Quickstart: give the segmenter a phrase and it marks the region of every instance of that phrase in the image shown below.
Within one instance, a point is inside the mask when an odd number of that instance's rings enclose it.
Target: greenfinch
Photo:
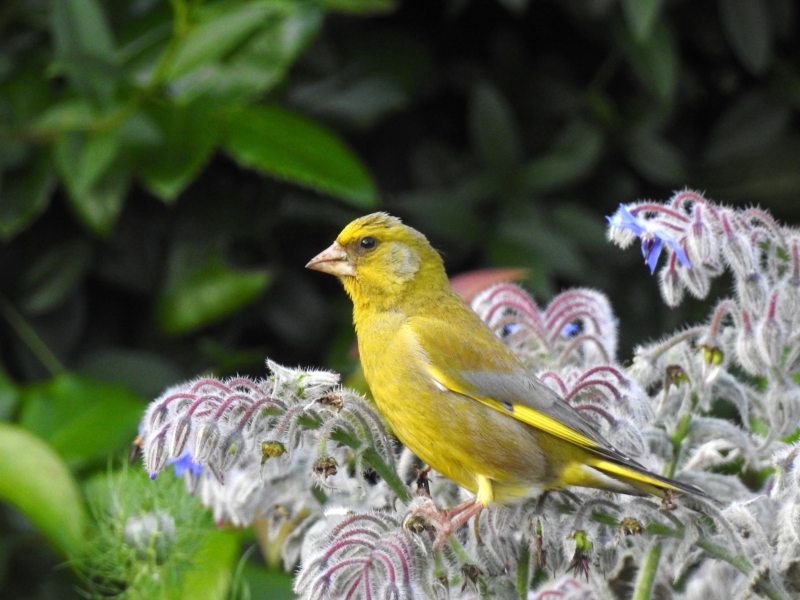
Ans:
[[[699,488],[655,474],[614,448],[574,408],[529,371],[450,286],[442,260],[423,234],[385,213],[373,213],[349,223],[330,247],[312,259],[306,267],[338,276],[353,303],[355,325],[364,375],[378,408],[401,442],[432,468],[475,494],[475,498],[449,511],[454,529],[492,502],[505,503],[567,486],[581,486],[632,494],[651,494],[662,497],[674,491],[709,497]]]

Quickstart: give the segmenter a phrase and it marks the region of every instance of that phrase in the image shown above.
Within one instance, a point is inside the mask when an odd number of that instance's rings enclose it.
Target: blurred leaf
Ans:
[[[81,130],[86,130],[91,122],[97,115],[95,109],[87,98],[68,98],[51,106],[40,115],[33,124],[33,129],[47,135],[53,131],[62,132]]]
[[[705,154],[706,159],[712,162],[721,162],[733,157],[740,156],[759,151],[771,144],[785,131],[791,119],[791,112],[789,108],[778,103],[762,92],[751,92],[740,97],[738,101],[719,117],[711,132]]]
[[[312,188],[338,197],[360,207],[373,207],[376,202],[376,194],[373,183],[363,164],[333,132],[306,118],[274,105],[249,107],[233,113],[230,118],[224,142],[226,151],[240,163],[287,181]]]
[[[628,159],[640,175],[652,182],[665,185],[678,184],[686,180],[687,176],[683,163],[683,157],[675,146],[653,132],[644,131],[634,133],[625,146],[626,155]]]
[[[270,282],[270,274],[262,270],[243,270],[229,268],[216,259],[211,259],[208,263],[169,285],[158,300],[158,317],[161,328],[166,332],[173,334],[187,333],[217,321],[253,301],[261,295]]]
[[[92,247],[85,238],[72,238],[74,239],[49,246],[27,269],[21,283],[20,307],[28,314],[39,314],[50,310],[65,300],[81,282],[89,269],[92,256]]]
[[[591,173],[601,156],[604,145],[604,138],[601,131],[582,120],[576,120],[569,124],[560,134],[547,154],[532,161],[525,166],[521,174],[521,183],[525,188],[533,191],[544,192],[575,184]]]
[[[4,369],[0,368],[0,421],[9,420],[16,408],[19,401],[20,395],[18,388],[14,381],[7,374]]]
[[[115,49],[111,31],[103,13],[100,3],[96,0],[60,0],[52,3],[51,27],[58,62],[64,69],[75,85],[85,93],[106,101],[111,98],[114,88],[114,75]]]
[[[75,133],[61,134],[55,145],[55,160],[60,176],[66,185],[70,201],[77,215],[89,229],[100,235],[109,235],[121,210],[130,179],[129,175],[116,160],[121,147],[121,139],[118,130],[112,130],[89,136]]]
[[[71,373],[64,372],[49,380],[22,388],[22,409],[20,417],[20,424],[43,438],[74,468],[81,468],[94,461],[105,459],[109,454],[127,446],[136,435],[136,429],[146,404],[146,399],[135,395],[125,387],[104,383]]]
[[[44,441],[22,428],[12,424],[0,423],[0,499],[17,507],[50,541],[65,557],[79,558],[84,544],[84,530],[86,517],[79,489],[63,461]]]
[[[192,563],[195,568],[185,572],[182,586],[179,597],[183,600],[228,600],[234,571],[239,554],[241,531],[226,529],[218,529],[209,534],[192,559]]]
[[[271,600],[292,600],[296,597],[293,591],[293,576],[289,573],[267,569],[262,566],[249,561],[245,563],[242,573],[244,581],[250,592],[251,598],[261,598]]]
[[[772,62],[773,34],[772,26],[770,22],[768,6],[764,0],[719,0],[719,7],[720,17],[724,34],[733,51],[745,68],[754,75],[760,75],[764,73]]]
[[[496,87],[483,81],[475,87],[470,98],[469,115],[469,124],[471,137],[476,153],[484,165],[493,170],[503,172],[514,168],[520,162],[522,153],[519,135],[519,127],[511,106]]]
[[[268,0],[258,0],[247,2],[241,2],[235,1],[221,2],[206,8],[205,12],[201,12],[198,22],[181,41],[170,60],[165,76],[167,81],[173,80],[199,66],[220,60],[242,43],[246,38],[252,34],[280,11],[279,4]]]
[[[135,393],[146,398],[155,398],[167,387],[184,378],[184,374],[173,361],[162,355],[147,351],[110,347],[88,353],[81,359],[78,369],[81,374],[90,378],[114,384],[122,384]]]
[[[25,164],[17,169],[0,173],[0,240],[8,240],[18,233],[24,230],[47,206],[57,182],[49,157],[38,149],[35,155],[27,160]]]
[[[663,0],[622,0],[623,13],[636,41],[640,43],[647,42],[652,32],[654,26],[660,13]]]
[[[679,56],[672,29],[667,21],[663,20],[657,22],[648,40],[638,44],[626,29],[622,31],[621,36],[624,49],[634,71],[645,86],[658,98],[663,102],[670,102],[674,96],[678,78],[679,66]]]
[[[195,103],[182,106],[167,104],[152,105],[146,109],[148,114],[161,130],[163,137],[158,145],[143,149],[137,156],[138,172],[147,188],[154,194],[166,202],[174,201],[187,185],[191,183],[209,159],[220,137],[220,121],[216,111],[205,103]]]
[[[333,11],[359,13],[378,13],[391,11],[396,9],[396,0],[319,0],[318,2],[324,9]]]
[[[219,2],[204,7],[199,25],[192,31],[178,51],[177,62],[172,64],[167,78],[171,80],[170,91],[180,102],[189,102],[202,97],[212,97],[229,102],[242,103],[263,93],[278,82],[290,65],[322,23],[322,11],[313,4],[283,0],[258,0],[250,2]]]

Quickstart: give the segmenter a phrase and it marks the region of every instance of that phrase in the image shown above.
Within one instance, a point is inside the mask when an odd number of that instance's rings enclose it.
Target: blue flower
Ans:
[[[664,244],[669,245],[681,263],[687,268],[691,268],[691,264],[683,249],[675,239],[652,221],[638,218],[631,214],[624,205],[620,204],[619,210],[611,217],[606,217],[607,221],[614,227],[631,231],[641,239],[643,257],[653,274]]]
[[[176,477],[180,477],[188,468],[194,476],[198,476],[202,472],[203,466],[195,462],[188,449],[185,449],[178,458],[175,459],[171,458],[167,459],[167,464],[174,464]]]

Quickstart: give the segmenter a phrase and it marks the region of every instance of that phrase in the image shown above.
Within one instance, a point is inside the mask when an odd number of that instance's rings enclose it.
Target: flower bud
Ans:
[[[710,288],[710,280],[702,267],[688,269],[682,266],[678,266],[677,271],[681,279],[691,295],[699,299],[703,299],[708,295]]]
[[[774,292],[771,298],[769,307],[767,317],[761,325],[758,334],[758,340],[761,350],[763,356],[768,365],[774,368],[778,367],[781,363],[784,354],[785,334],[782,325],[775,317],[778,292]]]
[[[168,514],[160,511],[155,513],[151,512],[128,518],[124,527],[124,542],[136,550],[137,558],[143,559],[147,558],[149,551],[154,551],[157,562],[162,563],[166,560],[171,546],[175,539],[176,526],[174,518]]]
[[[694,220],[689,230],[687,238],[687,249],[691,257],[691,261],[693,265],[706,264],[715,261],[717,252],[716,240],[707,222],[703,220],[702,215],[703,208],[700,204],[696,204],[694,208]]]
[[[723,212],[722,217],[723,228],[725,235],[723,239],[724,243],[723,248],[723,253],[726,260],[736,275],[742,278],[747,277],[754,269],[754,259],[752,249],[746,238],[735,231],[731,226],[728,220],[728,215]]]
[[[737,278],[737,283],[736,287],[740,305],[754,315],[762,314],[767,294],[767,285],[764,279],[760,273],[754,271],[744,278]]]
[[[737,357],[740,364],[750,374],[758,376],[763,374],[766,370],[766,366],[759,346],[750,321],[750,317],[747,311],[743,309],[742,313],[741,325],[739,329],[736,346]]]
[[[660,272],[660,288],[663,299],[670,308],[674,308],[680,304],[684,295],[684,285],[676,270],[676,257],[674,253],[668,263]]]

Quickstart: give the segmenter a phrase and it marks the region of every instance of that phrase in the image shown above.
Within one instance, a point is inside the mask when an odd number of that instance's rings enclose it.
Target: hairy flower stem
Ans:
[[[527,600],[530,580],[530,549],[527,542],[523,541],[520,546],[520,550],[518,559],[517,578],[516,585],[517,591],[521,600]]]
[[[633,595],[632,600],[649,600],[651,597],[651,593],[658,565],[661,555],[661,542],[657,541],[650,549],[645,556],[644,560],[638,572],[637,579]]]

